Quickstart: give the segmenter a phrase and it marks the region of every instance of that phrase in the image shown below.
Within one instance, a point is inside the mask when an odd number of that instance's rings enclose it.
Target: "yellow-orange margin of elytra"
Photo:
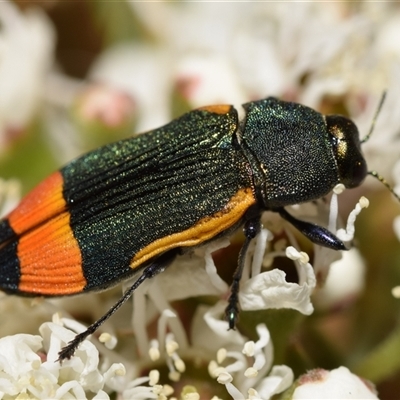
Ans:
[[[210,216],[205,217],[199,221],[192,227],[183,231],[156,240],[141,250],[135,255],[130,264],[131,268],[136,268],[145,262],[162,253],[171,249],[181,247],[188,247],[197,246],[212,239],[221,233],[227,230],[241,220],[248,208],[257,202],[251,188],[245,188],[239,190],[230,200],[222,210]]]

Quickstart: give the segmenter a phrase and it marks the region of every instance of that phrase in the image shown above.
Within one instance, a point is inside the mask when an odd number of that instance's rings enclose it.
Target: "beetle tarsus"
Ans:
[[[87,330],[75,336],[76,337],[72,340],[64,347],[61,350],[58,354],[59,356],[57,360],[55,360],[61,363],[66,359],[70,359],[74,354],[76,350],[80,343],[86,339],[86,337],[93,333],[93,331],[89,332],[88,328]]]

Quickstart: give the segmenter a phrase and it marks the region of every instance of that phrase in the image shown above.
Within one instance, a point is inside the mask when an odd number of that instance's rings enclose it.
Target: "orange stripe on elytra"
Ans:
[[[141,250],[135,255],[130,264],[131,268],[135,268],[154,257],[168,250],[175,248],[197,246],[209,240],[233,226],[241,219],[249,207],[256,202],[252,191],[249,187],[238,191],[230,200],[222,210],[211,216],[206,217],[197,222],[194,226],[186,230],[156,240]]]
[[[49,220],[30,231],[20,237],[17,249],[17,254],[19,259],[21,276],[18,289],[23,292],[41,295],[66,295],[82,292],[86,284],[86,280],[83,275],[81,254],[78,243],[73,234],[70,225],[70,216],[68,212],[64,212]]]
[[[217,114],[228,114],[232,106],[230,105],[209,105],[211,106],[206,106],[198,108],[198,110],[202,110]]]
[[[60,172],[55,172],[24,197],[18,207],[8,215],[8,219],[11,226],[16,234],[21,234],[48,220],[52,217],[66,210],[66,203],[63,194],[63,178]]]

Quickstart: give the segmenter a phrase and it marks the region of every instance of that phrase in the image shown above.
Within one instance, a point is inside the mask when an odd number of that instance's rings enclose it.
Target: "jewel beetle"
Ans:
[[[245,116],[240,122],[234,106],[222,105],[204,107],[187,113],[162,127],[141,135],[104,146],[74,160],[50,176],[29,193],[13,211],[0,221],[0,289],[8,293],[26,296],[65,296],[106,289],[138,273],[138,279],[109,311],[61,350],[59,360],[70,358],[80,343],[91,334],[127,300],[141,283],[166,269],[177,255],[227,234],[243,226],[245,237],[234,276],[226,313],[230,328],[234,328],[238,313],[238,291],[246,253],[250,243],[260,230],[260,215],[265,210],[276,211],[314,243],[336,250],[346,250],[344,244],[332,233],[320,226],[297,219],[286,210],[287,206],[317,199],[327,194],[340,182],[348,189],[360,185],[368,173],[357,128],[349,118],[337,115],[324,115],[306,106],[269,97],[265,99],[244,104]]]

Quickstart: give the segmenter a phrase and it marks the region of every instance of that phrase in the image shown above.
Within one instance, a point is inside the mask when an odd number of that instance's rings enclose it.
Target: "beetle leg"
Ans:
[[[238,261],[238,265],[233,276],[233,279],[231,287],[231,292],[225,312],[229,325],[229,329],[235,329],[236,322],[239,314],[238,297],[240,282],[244,268],[247,251],[251,241],[259,233],[261,225],[259,216],[256,217],[247,221],[246,222],[244,227],[245,241],[240,251]]]
[[[291,215],[283,207],[273,211],[279,212],[280,216],[290,223],[312,242],[319,245],[335,250],[347,250],[343,242],[327,229],[315,224],[299,220]]]
[[[61,362],[65,359],[70,359],[73,355],[78,347],[87,337],[93,333],[110,317],[130,298],[135,290],[147,279],[149,279],[162,272],[169,266],[179,252],[179,248],[173,249],[166,252],[159,257],[151,264],[145,267],[141,275],[123,295],[108,311],[108,312],[92,324],[83,332],[75,336],[76,337],[60,350],[57,361]]]

